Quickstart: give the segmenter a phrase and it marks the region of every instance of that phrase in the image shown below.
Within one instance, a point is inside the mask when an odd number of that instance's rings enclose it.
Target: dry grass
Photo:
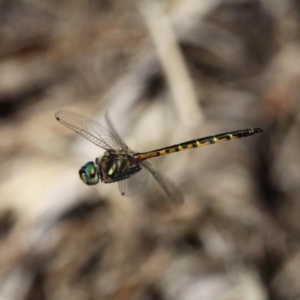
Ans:
[[[297,1],[219,0],[164,1],[165,7],[155,6],[148,1],[82,1],[15,0],[0,2],[0,152],[0,299],[15,300],[105,299],[126,300],[173,299],[178,300],[219,299],[298,299],[300,294],[299,258],[300,172],[299,98],[300,58],[299,35],[300,6]],[[191,139],[226,131],[260,126],[266,133],[256,136],[153,159],[153,165],[179,185],[185,196],[185,204],[179,207],[173,207],[154,181],[150,181],[144,192],[135,198],[125,198],[119,195],[117,184],[88,187],[80,183],[77,171],[81,165],[101,154],[101,150],[61,125],[54,118],[55,111],[64,108],[79,112],[102,123],[106,109],[124,140],[135,150],[144,151]]]

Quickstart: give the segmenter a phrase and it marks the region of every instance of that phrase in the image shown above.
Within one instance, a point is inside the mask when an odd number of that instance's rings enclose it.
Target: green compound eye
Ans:
[[[90,161],[91,162],[87,162],[79,171],[79,174],[80,178],[85,184],[90,185],[96,185],[99,181],[99,174],[97,166],[94,162]]]

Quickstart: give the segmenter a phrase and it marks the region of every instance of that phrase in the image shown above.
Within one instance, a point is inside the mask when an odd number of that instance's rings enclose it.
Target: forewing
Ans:
[[[141,167],[142,166],[149,170],[149,171],[157,181],[169,197],[170,201],[177,205],[182,204],[183,204],[184,200],[184,198],[181,191],[179,187],[175,186],[177,185],[167,177],[153,168],[149,162],[144,161],[142,162],[141,163]]]
[[[105,117],[109,130],[113,137],[118,143],[121,147],[121,149],[127,151],[128,149],[128,147],[122,139],[118,133],[109,117],[107,111],[105,114]]]
[[[120,143],[119,137],[115,130],[112,132],[100,124],[85,117],[79,114],[67,111],[62,110],[57,112],[56,112],[55,116],[58,121],[67,127],[73,130],[87,139],[96,145],[106,150],[113,149],[122,149],[123,145],[124,144]]]
[[[130,197],[138,194],[143,191],[149,179],[149,173],[147,169],[142,167],[142,169],[138,172],[132,176],[127,179],[119,181],[118,183],[120,192],[122,195]]]

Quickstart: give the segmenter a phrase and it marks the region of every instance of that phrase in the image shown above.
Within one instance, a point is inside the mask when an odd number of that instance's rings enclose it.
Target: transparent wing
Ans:
[[[142,163],[141,161],[141,166],[145,167],[153,176],[157,181],[159,184],[169,197],[170,201],[177,205],[181,204],[184,202],[184,198],[181,191],[179,187],[175,186],[177,185],[167,177],[153,168],[149,162],[143,161]]]
[[[100,124],[85,117],[79,114],[67,111],[62,110],[57,112],[56,112],[55,116],[58,121],[67,127],[73,130],[87,139],[96,145],[106,150],[112,149],[127,150],[127,146],[125,144],[121,139],[112,124],[107,115],[106,114],[106,119],[110,128],[110,130],[106,128]]]
[[[110,132],[112,135],[114,139],[121,147],[121,149],[126,151],[126,150],[130,148],[125,144],[125,143],[118,133],[113,124],[108,115],[108,112],[105,113],[105,118]]]
[[[119,181],[118,184],[121,195],[128,196],[130,197],[139,194],[145,187],[149,179],[149,173],[147,169],[142,167],[142,169],[138,172],[132,176],[127,179]]]

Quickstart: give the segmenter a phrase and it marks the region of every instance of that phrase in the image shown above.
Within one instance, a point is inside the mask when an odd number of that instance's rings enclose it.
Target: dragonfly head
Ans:
[[[99,181],[99,171],[97,166],[93,161],[89,161],[91,162],[87,162],[79,171],[79,174],[80,178],[85,184],[90,185],[96,185]]]

